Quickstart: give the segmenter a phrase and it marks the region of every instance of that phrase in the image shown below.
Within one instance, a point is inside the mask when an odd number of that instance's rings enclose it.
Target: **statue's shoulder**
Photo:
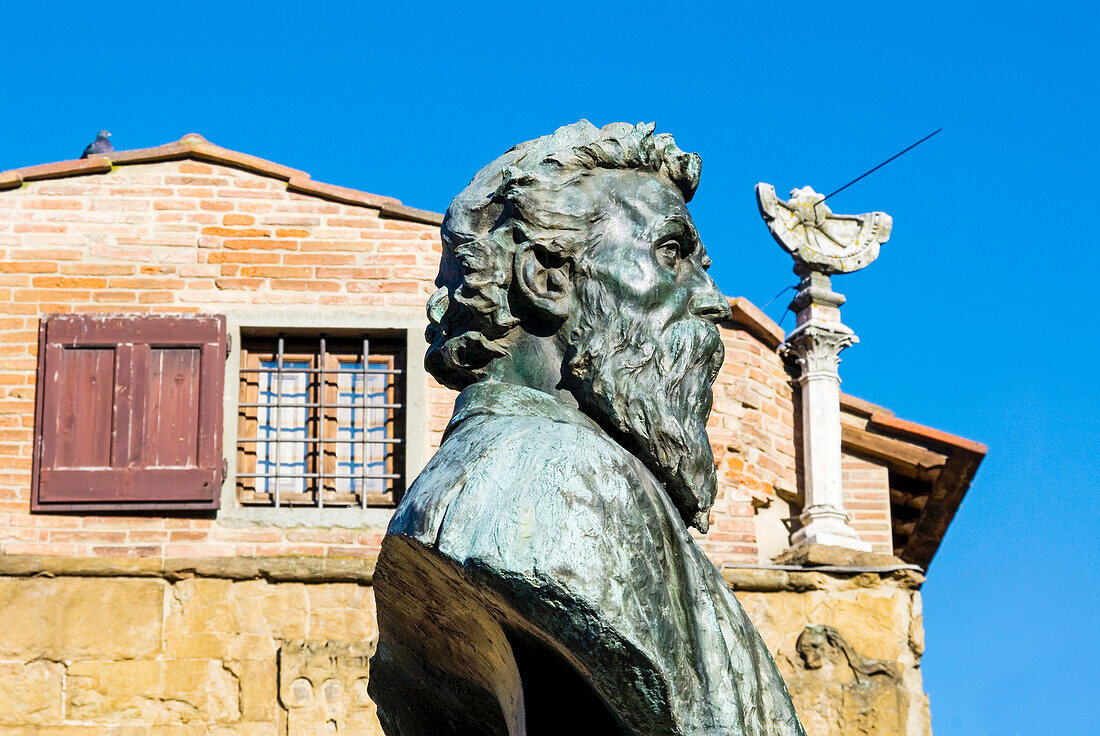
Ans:
[[[597,457],[602,459],[626,456],[627,452],[601,429],[592,423],[571,422],[538,415],[489,415],[471,417],[448,436],[440,451],[490,463],[505,463],[533,461],[561,463],[581,463],[590,462]]]
[[[454,416],[439,452],[421,478],[426,482],[437,476],[448,479],[455,474],[457,464],[466,479],[484,481],[502,471],[510,484],[535,484],[543,481],[548,471],[586,470],[592,467],[629,465],[629,453],[609,437],[605,431],[581,411],[546,393],[525,387],[499,383],[483,383],[468,387],[456,400]],[[531,475],[516,475],[520,469],[533,471]]]
[[[517,512],[561,504],[561,498],[628,496],[639,483],[637,460],[596,426],[587,423],[563,421],[540,415],[484,414],[469,417],[451,430],[438,451],[406,493],[390,527],[390,533],[401,533],[427,543],[438,540],[445,527],[482,515],[495,517],[498,524]]]
[[[621,475],[633,475],[635,470],[632,456],[598,427],[587,424],[565,422],[542,416],[497,415],[489,414],[469,418],[448,435],[437,454],[413,484],[433,489],[433,494],[442,486],[483,487],[494,492],[501,486],[526,490],[546,486],[569,485],[594,481],[593,471],[601,469]]]

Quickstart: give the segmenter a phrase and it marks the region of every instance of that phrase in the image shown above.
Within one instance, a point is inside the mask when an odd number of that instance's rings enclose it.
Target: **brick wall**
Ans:
[[[793,495],[797,488],[795,474],[794,413],[789,377],[776,351],[743,325],[728,323],[721,328],[726,352],[724,363],[714,387],[714,402],[708,430],[718,466],[719,496],[712,513],[712,529],[700,542],[716,562],[755,562],[759,559],[754,518],[757,507],[770,504],[777,494]]]
[[[889,554],[893,554],[888,470],[886,466],[873,460],[846,452],[842,458],[842,479],[845,509],[849,516],[853,527],[863,540],[871,543],[874,551]]]
[[[29,515],[38,318],[49,313],[223,312],[244,307],[283,309],[305,306],[334,313],[378,307],[423,317],[426,297],[431,292],[440,250],[437,225],[383,217],[378,208],[339,203],[288,191],[285,181],[223,165],[185,160],[121,166],[106,174],[25,183],[20,189],[0,192],[0,359],[0,549],[1,553],[91,556],[296,555],[374,555],[383,530],[228,528],[205,518]],[[433,383],[429,386],[430,443],[437,446],[454,394]]]

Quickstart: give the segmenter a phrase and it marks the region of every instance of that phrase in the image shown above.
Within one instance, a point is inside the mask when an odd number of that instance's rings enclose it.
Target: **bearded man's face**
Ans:
[[[712,401],[711,387],[725,355],[715,324],[731,317],[728,303],[706,271],[710,263],[680,192],[661,176],[637,171],[599,171],[587,177],[592,217],[583,252],[576,258],[575,301],[563,333],[568,345],[567,366],[572,389],[583,410],[612,433],[619,442],[641,459],[666,489],[685,522],[706,532],[716,492],[716,471],[706,427]]]

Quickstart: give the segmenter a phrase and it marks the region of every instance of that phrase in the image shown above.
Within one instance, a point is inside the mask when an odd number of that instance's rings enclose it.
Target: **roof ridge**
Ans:
[[[186,159],[191,159],[220,164],[287,182],[287,190],[345,204],[375,208],[385,217],[408,220],[437,225],[442,224],[442,214],[403,205],[399,199],[312,180],[309,173],[259,157],[225,148],[212,143],[200,134],[188,133],[179,140],[154,147],[116,151],[93,155],[88,158],[41,164],[0,171],[0,190],[18,188],[26,182],[107,173],[116,166]]]

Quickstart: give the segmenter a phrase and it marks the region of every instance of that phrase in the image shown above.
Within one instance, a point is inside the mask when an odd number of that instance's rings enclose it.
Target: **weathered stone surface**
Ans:
[[[908,648],[909,626],[909,595],[893,586],[886,588],[824,591],[764,593],[739,592],[738,597],[773,653],[792,644],[807,622],[834,626],[842,630],[855,647],[867,655],[882,659],[896,660]]]
[[[750,592],[736,592],[737,597],[764,640],[769,651],[773,654],[793,646],[798,634],[807,621],[807,612],[803,594],[787,592],[768,593]]]
[[[311,736],[322,733],[382,734],[375,712],[375,706],[367,694],[370,656],[374,653],[374,644],[352,644],[329,641],[286,642],[279,651],[279,700],[287,712],[287,736]]]
[[[281,582],[349,582],[370,585],[376,561],[374,557],[357,558],[307,557],[268,557],[147,558],[137,557],[82,557],[6,554],[0,556],[0,576],[149,577],[161,578],[174,581],[200,577],[251,580],[260,579]]]
[[[0,575],[10,575],[14,576],[47,574],[52,575],[98,576],[159,576],[162,567],[160,559],[135,557],[131,558],[115,557],[102,558],[92,557],[70,557],[66,556],[5,554],[0,557]]]
[[[169,579],[183,579],[196,576],[211,577],[223,577],[236,580],[264,579],[276,581],[329,582],[371,583],[376,558],[262,557],[245,558],[231,557],[211,557],[190,559],[169,559],[164,562],[165,577]]]
[[[912,597],[910,617],[909,642],[910,647],[915,655],[919,657],[923,655],[925,643],[923,624],[923,605],[921,596],[918,594]]]
[[[88,661],[75,663],[68,668],[66,700],[66,717],[73,720],[109,724],[153,725],[199,723],[224,723],[240,721],[239,683],[236,676],[220,662],[215,660],[129,660],[125,661]]]
[[[285,736],[286,732],[284,727],[278,723],[272,722],[243,722],[238,724],[226,725],[213,725],[206,728],[203,732],[204,736]]]
[[[890,554],[867,552],[831,545],[806,545],[806,546],[790,548],[776,558],[775,562],[779,564],[807,566],[828,566],[854,568],[897,568],[909,566],[904,561]]]
[[[263,581],[234,582],[230,580],[197,578],[178,582],[172,586],[168,613],[165,620],[165,656],[180,658],[207,658],[237,660],[259,660],[272,659],[277,647],[276,640],[286,637],[301,637],[306,635],[309,605],[305,586],[300,584],[271,585]]]
[[[108,726],[100,724],[95,725],[81,724],[71,724],[67,725],[0,727],[0,736],[206,736],[211,733],[218,733],[224,736],[229,736],[233,731],[208,730],[207,726],[200,725]],[[240,730],[241,736],[252,736],[248,731]],[[231,729],[237,729],[241,726],[232,726]]]
[[[32,579],[0,578],[0,657],[25,660],[41,657],[52,659],[74,659],[126,657],[149,657],[160,649],[165,589],[164,581],[129,578],[78,578]]]
[[[842,568],[827,567],[827,572],[811,567],[800,570],[772,569],[753,567],[723,567],[722,572],[723,577],[732,590],[746,592],[780,592],[784,591],[803,592],[815,590],[847,590],[857,588],[875,588],[888,582],[902,589],[917,590],[924,583],[924,577],[917,571],[906,569],[882,568],[885,572],[850,572]]]
[[[263,617],[267,625],[267,631],[273,639],[302,638],[308,635],[308,611],[311,606],[311,597],[317,589],[327,588],[327,584],[315,586],[291,583],[274,585],[268,584],[255,586],[255,590],[249,590],[244,587],[234,589],[240,594],[257,596]]]
[[[834,595],[812,608],[806,619],[811,622],[839,627],[847,625],[844,631],[846,638],[865,656],[893,661],[902,657],[907,649],[907,643],[909,603],[908,596],[898,595],[896,590],[873,589],[857,591],[849,595]]]
[[[372,587],[351,583],[335,583],[320,585],[289,583],[272,584],[261,580],[239,581],[196,578],[179,581],[172,586],[165,626],[166,656],[180,658],[204,657],[231,660],[260,660],[272,658],[280,640],[327,639],[342,641],[371,642],[377,638],[377,628],[374,616],[374,596]]]
[[[801,592],[791,589],[773,592],[738,590],[737,595],[768,645],[789,687],[802,723],[809,736],[848,736],[852,734],[880,734],[884,736],[925,736],[931,731],[919,666],[919,649],[913,643],[923,638],[919,593],[905,581],[890,574],[853,576],[818,573],[818,586]],[[809,667],[805,654],[810,648],[802,636],[808,627],[834,630],[837,636],[820,646],[821,663]]]
[[[899,663],[866,658],[834,628],[810,624],[799,636],[796,647],[797,656],[780,656],[778,661],[792,692],[795,703],[808,736],[823,736],[859,734],[894,735],[924,733],[906,730],[912,696],[900,674],[902,667]]]
[[[277,696],[277,673],[276,662],[272,659],[258,661],[225,661],[225,667],[238,679],[241,717],[243,721],[256,721],[268,723],[276,723],[279,716]]]
[[[788,589],[791,583],[790,575],[787,571],[781,570],[749,569],[739,568],[724,568],[722,572],[723,577],[727,584],[736,591],[776,592]]]
[[[375,613],[374,588],[345,583],[320,586],[307,586],[307,592],[309,601],[308,638],[372,644],[377,640],[378,633]]]
[[[189,578],[169,584],[157,580],[71,577],[49,579],[22,577],[15,581],[0,579],[0,609],[17,616],[46,615],[60,626],[69,624],[55,609],[75,597],[86,600],[75,608],[107,606],[98,618],[76,617],[94,629],[51,637],[29,623],[19,639],[0,639],[8,649],[25,644],[26,652],[0,655],[20,661],[0,663],[0,736],[150,735],[155,736],[286,736],[292,709],[283,706],[279,693],[278,649],[287,641],[342,641],[371,646],[377,638],[372,587],[345,583],[311,584],[249,580]],[[893,573],[867,574],[726,568],[723,573],[760,632],[785,677],[810,736],[846,736],[862,732],[896,736],[927,736],[929,719],[918,666],[923,642],[920,594],[910,580]],[[804,667],[796,642],[807,624],[831,625],[863,659],[888,661],[897,666],[904,705],[893,706],[879,688],[860,683],[840,659],[817,669]],[[352,699],[346,706],[359,733],[380,734],[373,707],[360,698],[367,674],[350,676],[340,653],[332,666]],[[61,695],[65,663],[29,660],[63,651],[72,659],[68,694]],[[152,633],[134,634],[134,627],[104,620],[120,617],[135,621],[139,615],[148,617]],[[299,711],[298,722],[313,724],[309,733],[326,733],[322,710],[315,709],[309,719]],[[862,707],[878,715],[878,732],[854,713]],[[165,651],[158,650],[163,610]],[[879,673],[869,677],[872,685],[884,678]],[[331,678],[316,676],[318,688]]]
[[[26,663],[0,663],[0,725],[50,724],[60,722],[62,713],[63,668],[60,664],[39,661]]]

